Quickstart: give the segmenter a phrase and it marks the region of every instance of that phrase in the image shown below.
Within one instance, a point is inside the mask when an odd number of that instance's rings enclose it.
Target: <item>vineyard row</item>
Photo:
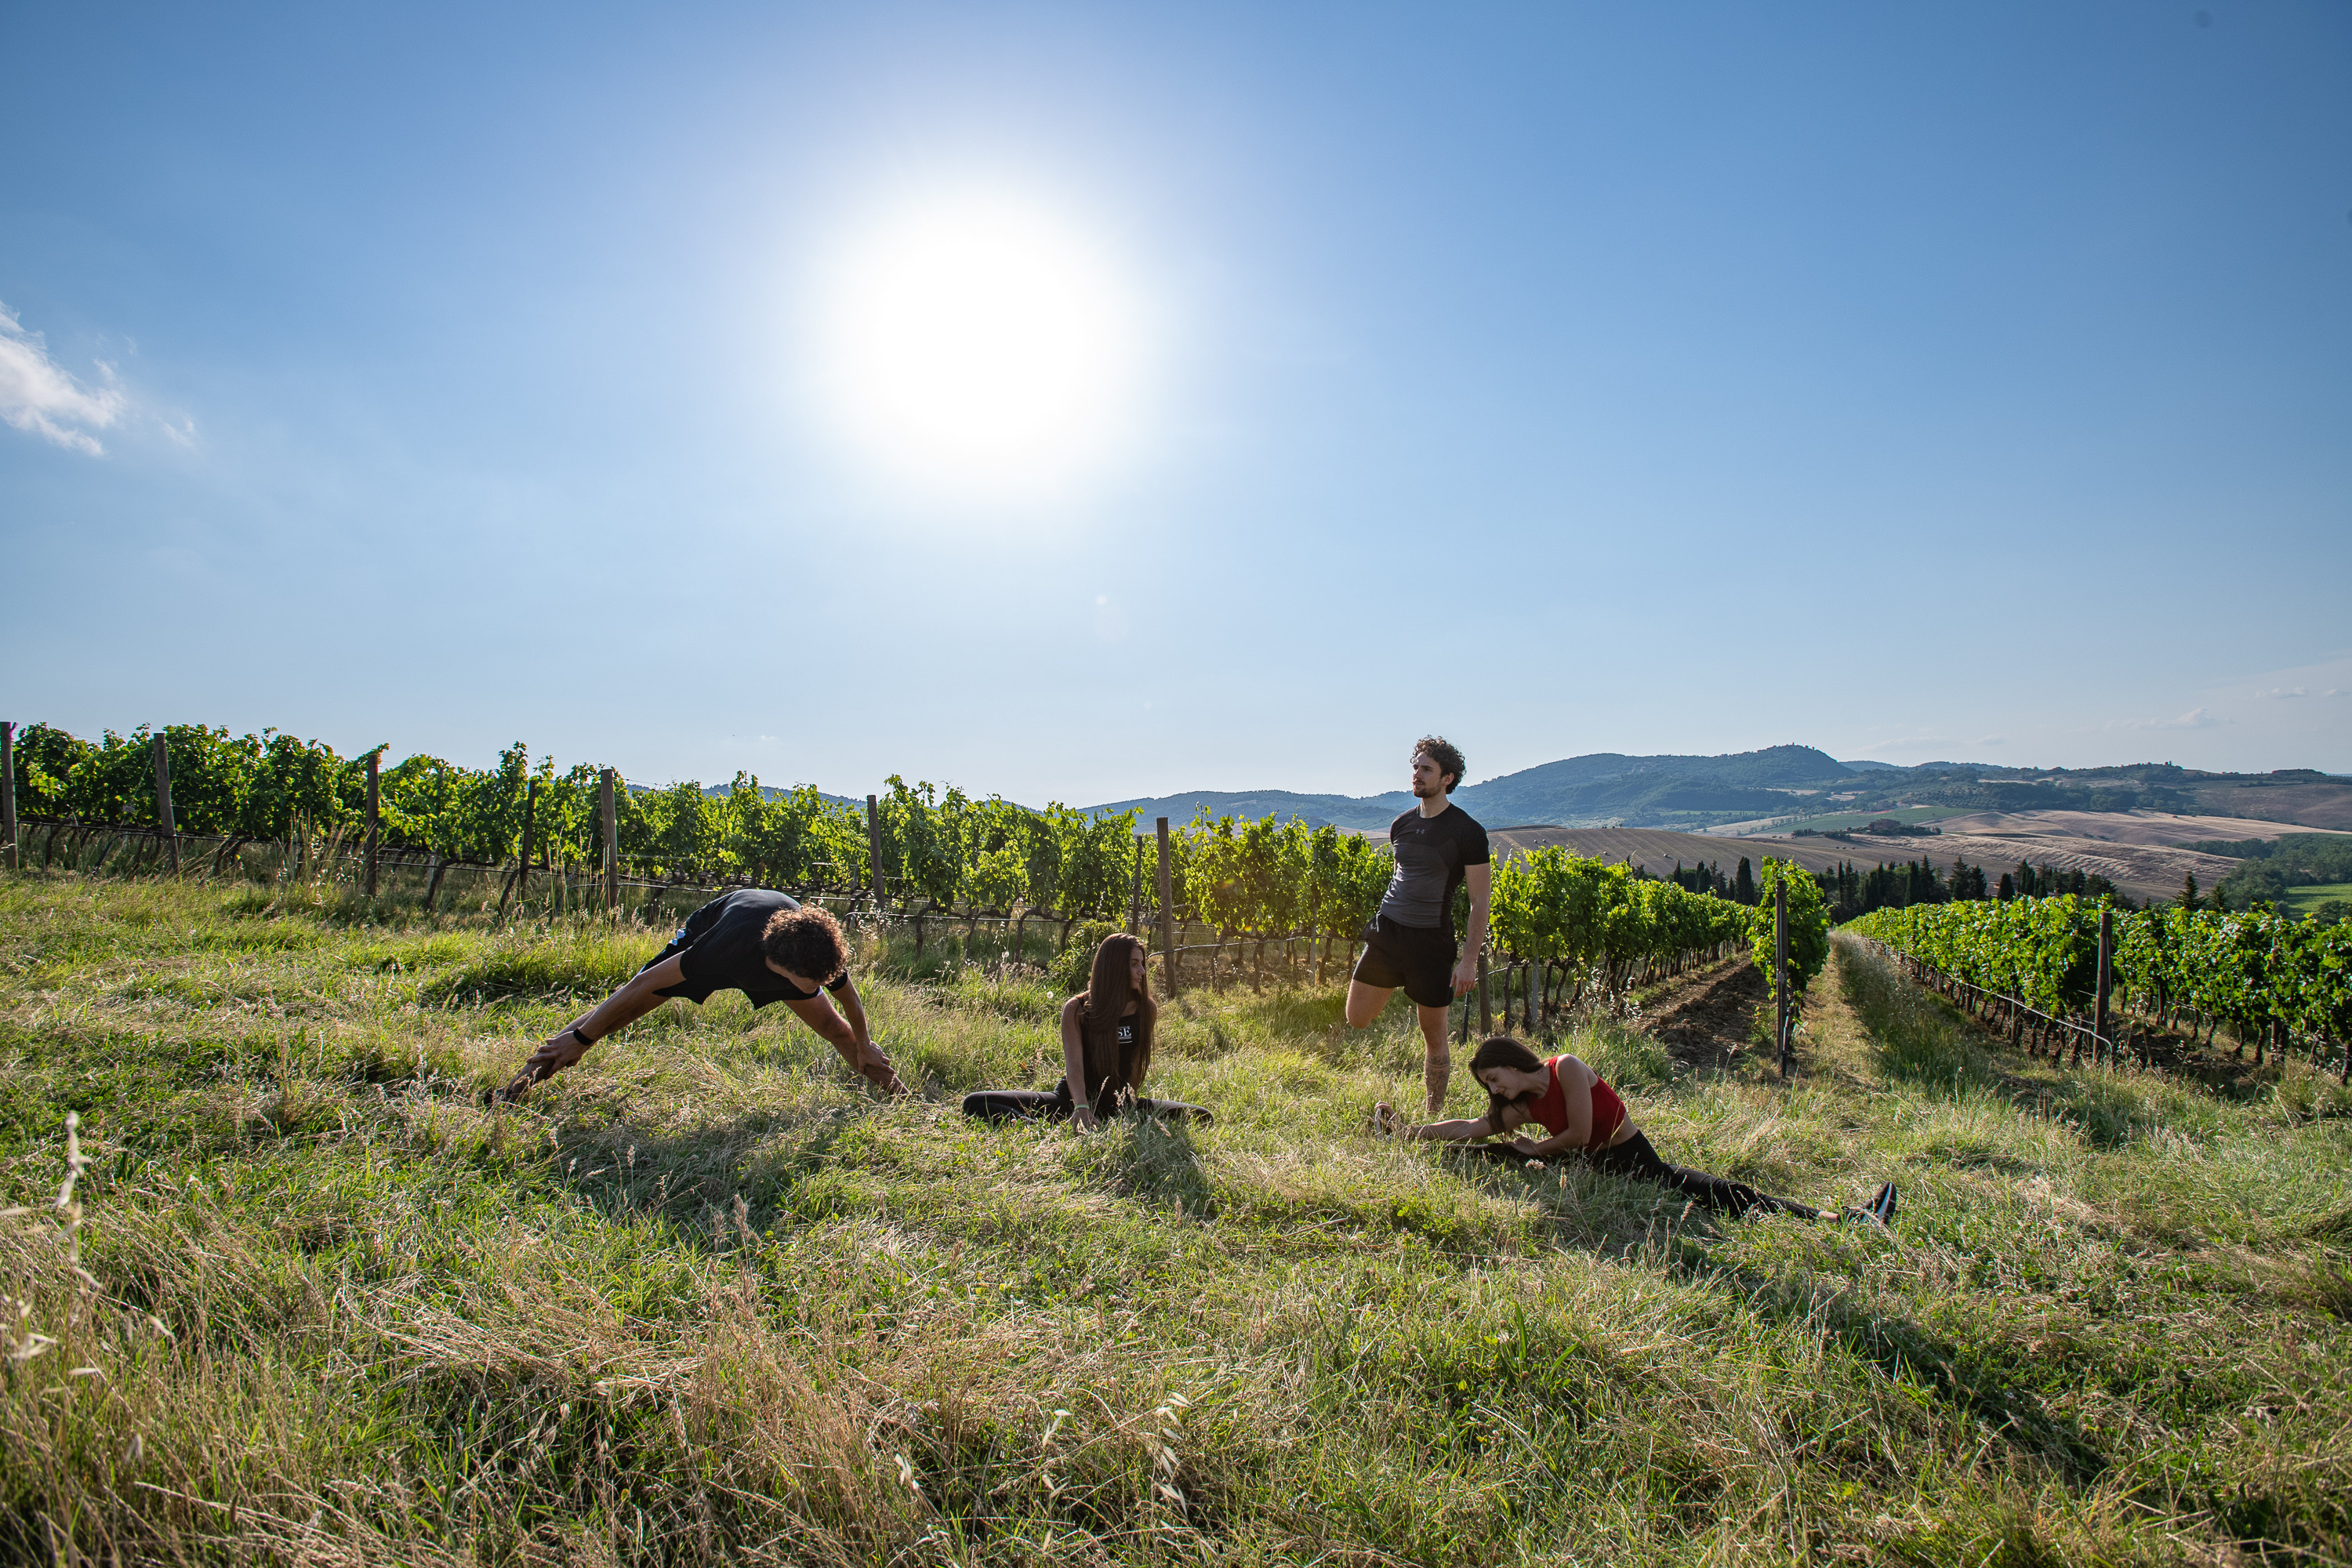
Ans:
[[[2169,906],[2121,911],[2095,900],[2062,897],[1880,910],[1844,927],[1926,965],[1948,984],[1969,987],[1973,1006],[2010,1005],[2063,1019],[2096,1005],[2110,984],[2121,1010],[2157,1027],[2202,1032],[2207,1050],[2224,1024],[2235,1029],[2241,1054],[2251,1044],[2258,1065],[2269,1052],[2305,1051],[2316,1064],[2339,1058],[2345,1081],[2352,1081],[2352,923],[2289,919],[2267,910],[2231,913]],[[2148,1042],[2137,1042],[2144,1063]]]
[[[771,794],[747,775],[716,796],[691,784],[643,791],[582,766],[562,773],[513,746],[492,770],[473,771],[422,757],[383,770],[377,753],[344,760],[319,744],[183,726],[89,742],[35,725],[5,756],[0,776],[39,812],[44,865],[64,846],[75,864],[144,829],[176,868],[182,832],[211,834],[213,868],[239,865],[247,845],[269,845],[283,876],[363,845],[363,886],[372,893],[383,867],[425,865],[428,907],[451,870],[504,867],[499,907],[537,871],[614,905],[626,869],[635,887],[772,886],[830,902],[856,900],[870,917],[913,924],[991,914],[1020,929],[1033,916],[1058,923],[1065,942],[1074,922],[1125,913],[1129,925],[1157,927],[1170,985],[1181,984],[1177,924],[1207,926],[1218,950],[1238,942],[1314,942],[1318,974],[1331,941],[1355,942],[1379,908],[1392,866],[1385,850],[1336,826],[1209,816],[1139,837],[1134,812],[1093,816],[1057,805],[1040,811],[893,777],[862,811],[805,789]],[[1768,860],[1756,909],[1555,847],[1511,858],[1494,868],[1490,958],[1508,965],[1523,1023],[1606,1002],[1745,942],[1770,958],[1770,889],[1789,868]],[[1826,913],[1814,879],[1792,874],[1794,985],[1800,991],[1826,955]]]

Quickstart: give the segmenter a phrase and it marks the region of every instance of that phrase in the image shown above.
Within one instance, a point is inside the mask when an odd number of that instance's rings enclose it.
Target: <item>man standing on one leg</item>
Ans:
[[[1484,828],[1448,798],[1461,781],[1465,764],[1460,751],[1440,736],[1419,740],[1412,758],[1412,787],[1418,807],[1396,817],[1390,833],[1396,867],[1350,982],[1345,1014],[1350,1027],[1369,1027],[1396,988],[1402,987],[1415,1005],[1426,1045],[1424,1080],[1428,1115],[1442,1115],[1451,1072],[1447,1026],[1449,1002],[1475,984],[1477,955],[1483,949],[1488,925],[1490,879],[1488,842]],[[1454,891],[1466,883],[1471,897],[1467,940],[1458,957],[1451,928]]]

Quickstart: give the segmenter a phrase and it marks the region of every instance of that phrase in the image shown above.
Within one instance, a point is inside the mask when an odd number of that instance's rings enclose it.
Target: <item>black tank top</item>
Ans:
[[[1113,1040],[1116,1046],[1118,1062],[1116,1082],[1110,1086],[1114,1094],[1130,1089],[1134,1081],[1135,1051],[1137,1039],[1136,1020],[1132,1015],[1118,1019],[1113,1030]],[[1091,1104],[1101,1099],[1105,1085],[1091,1082],[1087,1087],[1087,1100]],[[1081,1018],[1082,1036],[1089,1021]],[[1066,1077],[1063,1086],[1066,1093],[1068,1087]]]

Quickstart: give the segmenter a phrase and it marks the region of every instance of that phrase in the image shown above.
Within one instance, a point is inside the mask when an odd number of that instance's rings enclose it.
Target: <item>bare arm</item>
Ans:
[[[650,1012],[665,1000],[660,991],[682,984],[681,956],[673,956],[634,975],[606,999],[541,1044],[503,1093],[508,1100],[520,1100],[534,1084],[577,1062],[588,1049],[572,1032],[576,1029],[593,1044]]]
[[[1402,1127],[1402,1135],[1407,1138],[1424,1141],[1462,1142],[1481,1140],[1493,1136],[1497,1130],[1491,1127],[1487,1118],[1475,1120],[1458,1119]]]
[[[1083,1130],[1097,1127],[1098,1121],[1087,1097],[1084,1067],[1084,1043],[1080,1028],[1081,999],[1074,995],[1066,1001],[1061,1014],[1061,1033],[1066,1070],[1066,1081],[1069,1086],[1074,1105],[1072,1120],[1074,1125]]]
[[[1471,907],[1465,944],[1453,978],[1453,986],[1456,994],[1465,994],[1476,984],[1478,955],[1484,951],[1488,930],[1491,888],[1491,866],[1481,864],[1465,868],[1465,884],[1470,896]]]
[[[1475,1119],[1458,1119],[1402,1127],[1399,1130],[1402,1137],[1424,1141],[1468,1142],[1501,1135],[1528,1120],[1518,1107],[1505,1107],[1498,1122],[1493,1115]]]
[[[1538,1141],[1515,1139],[1512,1147],[1517,1152],[1537,1159],[1583,1148],[1591,1142],[1592,1123],[1591,1089],[1598,1075],[1579,1058],[1570,1056],[1561,1058],[1559,1070],[1566,1121],[1563,1131]]]
[[[805,1000],[786,999],[785,1005],[839,1053],[851,1067],[887,1094],[908,1092],[898,1077],[888,1057],[871,1042],[866,1016],[852,980],[835,994],[841,1000],[841,1011],[836,1011],[833,1000],[824,994]]]

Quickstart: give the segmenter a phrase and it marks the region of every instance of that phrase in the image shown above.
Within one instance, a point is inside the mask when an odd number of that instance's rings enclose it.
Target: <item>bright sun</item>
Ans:
[[[1120,434],[1138,373],[1140,346],[1135,309],[1106,259],[1076,233],[1035,206],[1000,195],[966,195],[912,204],[874,225],[841,254],[824,305],[832,400],[851,439],[897,478],[961,498],[1021,499],[1056,489],[1106,458]]]

